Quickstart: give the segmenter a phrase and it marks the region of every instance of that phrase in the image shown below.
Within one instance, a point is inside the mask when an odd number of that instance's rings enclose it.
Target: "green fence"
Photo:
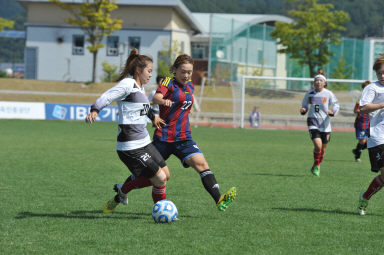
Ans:
[[[210,37],[210,58],[209,63],[210,77],[221,83],[234,82],[238,81],[242,75],[296,77],[309,77],[309,72],[308,68],[299,65],[297,60],[290,57],[289,55],[277,54],[278,45],[275,40],[271,38],[270,33],[274,28],[270,26],[254,24],[243,21],[241,16],[237,19],[231,19],[212,14],[211,18]],[[333,55],[329,64],[323,67],[326,73],[329,78],[345,78],[343,77],[336,77],[335,69],[342,64],[343,57],[345,62],[344,69],[352,71],[348,79],[363,80],[369,79],[376,80],[375,75],[370,71],[374,58],[384,51],[384,41],[363,40],[346,38],[342,38],[340,45],[329,44],[329,48]],[[293,90],[302,90],[305,86],[301,83],[297,83],[288,82],[286,88]],[[274,87],[276,84],[264,84],[265,87]],[[355,87],[351,85],[351,90]]]

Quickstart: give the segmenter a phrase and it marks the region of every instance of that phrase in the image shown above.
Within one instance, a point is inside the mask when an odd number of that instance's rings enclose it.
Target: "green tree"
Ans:
[[[0,17],[0,32],[4,30],[6,27],[11,28],[13,28],[14,24],[14,21],[5,19]]]
[[[158,75],[162,75],[168,77],[172,77],[173,75],[172,71],[170,68],[177,56],[184,53],[180,50],[180,46],[178,41],[174,40],[173,40],[171,45],[169,45],[165,42],[163,42],[163,50],[159,51],[157,73]]]
[[[343,56],[338,62],[337,66],[336,67],[331,73],[331,77],[337,79],[351,79],[354,72],[355,71],[351,65],[348,65],[345,56]],[[336,83],[332,84],[331,89],[336,90],[346,90],[350,89],[350,84],[348,83]]]
[[[289,16],[293,19],[293,23],[288,24],[281,22],[276,22],[275,28],[271,33],[272,38],[277,39],[284,47],[278,52],[291,54],[293,58],[298,59],[300,65],[307,65],[310,71],[311,78],[314,76],[318,67],[326,65],[330,60],[331,53],[328,47],[329,44],[340,44],[340,32],[345,30],[344,24],[349,21],[349,15],[342,11],[332,11],[334,5],[330,4],[318,4],[316,0],[291,0],[290,2],[299,2],[297,9],[288,11]]]
[[[118,66],[117,65],[109,64],[108,62],[104,61],[103,60],[102,65],[104,74],[103,79],[104,82],[111,82],[115,81],[118,77],[119,75],[117,71],[118,70]]]
[[[65,3],[58,0],[49,0],[56,4],[71,14],[70,18],[66,19],[66,22],[71,25],[78,26],[83,30],[87,37],[87,41],[91,44],[86,48],[93,54],[92,79],[93,84],[96,80],[96,72],[97,56],[98,50],[105,46],[101,43],[102,39],[115,31],[121,29],[122,19],[111,19],[111,12],[118,8],[115,0],[87,0],[83,3]]]

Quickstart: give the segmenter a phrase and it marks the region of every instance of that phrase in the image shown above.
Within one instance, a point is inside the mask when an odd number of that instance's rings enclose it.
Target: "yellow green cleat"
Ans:
[[[112,213],[114,210],[119,204],[119,202],[117,202],[116,203],[115,198],[113,198],[107,202],[103,209],[103,213]]]
[[[319,177],[320,175],[320,166],[317,166],[317,165],[311,168],[312,175],[313,174],[315,176]]]
[[[236,187],[231,187],[226,193],[222,195],[217,203],[217,208],[221,211],[225,211],[227,208],[232,202],[235,199],[236,195]]]

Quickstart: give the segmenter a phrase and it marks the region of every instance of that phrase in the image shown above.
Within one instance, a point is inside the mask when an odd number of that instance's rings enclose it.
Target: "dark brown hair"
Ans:
[[[173,66],[171,67],[175,69],[176,69],[183,64],[188,64],[188,63],[193,65],[194,63],[193,59],[188,55],[186,54],[181,54],[183,55],[179,55],[174,62]]]
[[[148,62],[153,62],[152,58],[149,57],[145,55],[141,55],[139,54],[137,49],[133,48],[131,51],[129,56],[126,61],[125,67],[116,81],[118,82],[122,80],[128,76],[129,75],[134,76],[137,67],[143,69],[147,66]]]
[[[383,65],[384,63],[384,54],[380,54],[380,57],[376,59],[374,64],[373,66],[373,70],[375,70],[377,72],[380,68],[382,63]]]
[[[319,75],[319,74],[324,76],[325,78],[326,76],[324,70],[320,69],[318,69],[318,71],[317,75]],[[326,88],[327,87],[327,83],[326,81],[324,87]]]
[[[367,80],[368,81],[363,82],[362,85],[362,89],[363,89],[368,85],[371,83],[371,82]]]

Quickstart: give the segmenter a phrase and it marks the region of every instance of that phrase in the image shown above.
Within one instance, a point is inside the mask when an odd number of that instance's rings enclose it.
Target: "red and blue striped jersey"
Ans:
[[[192,140],[189,118],[189,114],[193,104],[194,100],[193,96],[194,88],[192,81],[188,81],[186,85],[179,84],[175,79],[167,77],[159,86],[156,93],[160,93],[163,95],[163,99],[168,99],[174,102],[171,107],[160,105],[160,117],[164,120],[166,124],[160,128],[155,130],[154,136],[161,141],[166,142],[174,142],[186,140]]]
[[[357,117],[356,117],[354,125],[356,129],[357,128],[361,130],[368,129],[369,127],[369,114],[366,114],[358,113]],[[356,103],[355,108],[356,111],[359,107],[360,99],[360,97]]]

